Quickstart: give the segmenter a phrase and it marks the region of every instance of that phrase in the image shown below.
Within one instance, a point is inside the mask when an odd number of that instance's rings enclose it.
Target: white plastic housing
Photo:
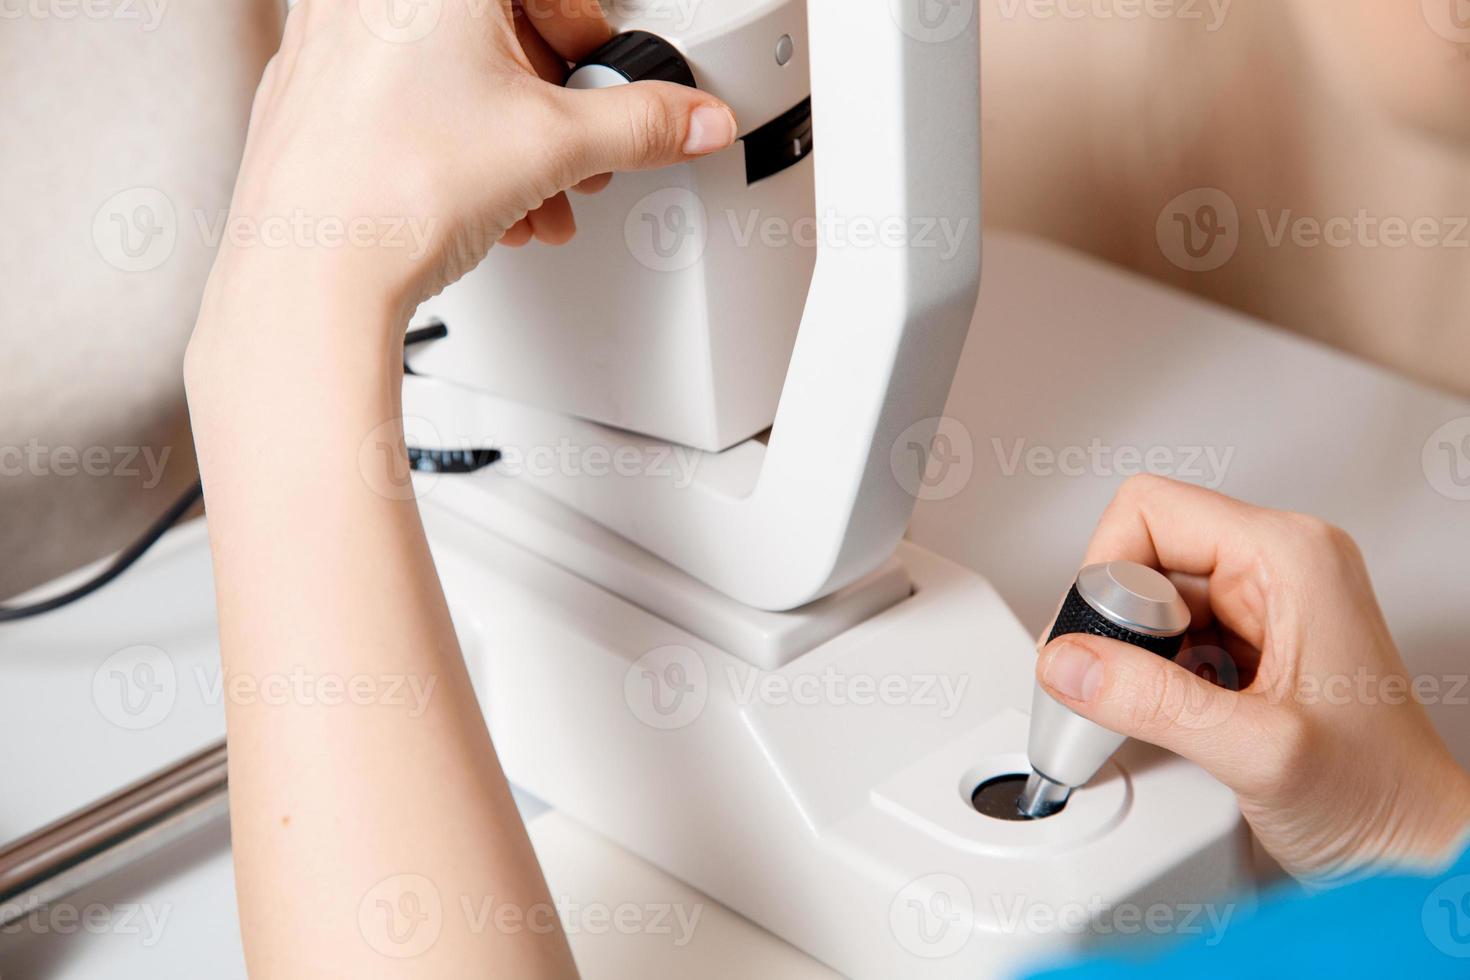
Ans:
[[[815,269],[768,444],[750,441],[700,460],[696,477],[685,483],[646,470],[589,475],[563,467],[528,475],[537,487],[741,603],[765,610],[791,610],[857,581],[888,559],[905,531],[974,310],[980,275],[978,10],[974,0],[946,7],[937,21],[915,14],[908,3],[812,0],[809,10],[817,215],[848,232],[819,235]],[[443,445],[460,446],[493,437],[527,451],[568,444],[578,453],[658,452],[658,442],[513,398],[492,396],[463,385],[412,379],[405,396],[407,414],[429,419]],[[732,282],[737,302],[763,288],[760,281]],[[572,276],[534,300],[543,305],[566,293]],[[650,383],[678,388],[688,381],[659,373]],[[562,335],[554,330],[534,344],[551,345]]]
[[[621,174],[600,195],[573,195],[579,235],[560,249],[534,243],[522,249],[495,248],[477,269],[421,308],[415,322],[441,319],[452,328],[449,339],[409,352],[414,370],[505,397],[706,451],[723,450],[768,428],[773,420],[815,263],[812,159],[747,185],[743,140],[711,158],[655,172]],[[743,136],[796,106],[810,95],[804,0],[651,2],[609,4],[614,21],[658,33],[682,50],[701,88],[723,97],[736,110]],[[777,47],[783,37],[791,37],[791,58],[778,64]]]

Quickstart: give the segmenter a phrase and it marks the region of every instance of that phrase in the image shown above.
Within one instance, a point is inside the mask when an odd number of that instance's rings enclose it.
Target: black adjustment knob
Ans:
[[[1190,620],[1189,609],[1170,580],[1154,569],[1134,562],[1118,561],[1090,566],[1082,570],[1066,598],[1047,641],[1066,634],[1090,634],[1126,642],[1172,660],[1179,654]]]
[[[617,35],[578,64],[567,79],[565,87],[575,89],[603,88],[645,80],[667,81],[697,88],[693,73],[687,61],[671,43],[649,32],[636,30]]]

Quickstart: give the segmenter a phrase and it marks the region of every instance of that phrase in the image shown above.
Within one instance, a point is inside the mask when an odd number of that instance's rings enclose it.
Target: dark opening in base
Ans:
[[[1028,817],[1019,811],[1017,804],[1029,776],[1023,774],[1005,774],[990,779],[980,784],[973,792],[971,802],[977,812],[993,819],[1027,822],[1037,818]]]

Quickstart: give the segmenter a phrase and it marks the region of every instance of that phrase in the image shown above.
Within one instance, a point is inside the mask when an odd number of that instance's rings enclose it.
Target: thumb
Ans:
[[[1037,667],[1037,682],[1055,699],[1079,715],[1117,733],[1152,743],[1192,760],[1231,786],[1259,749],[1251,733],[1259,705],[1239,693],[1218,686],[1174,662],[1130,644],[1088,634],[1059,636],[1042,650]]]
[[[645,81],[599,89],[559,90],[563,104],[572,117],[570,163],[574,171],[569,184],[603,173],[652,169],[692,160],[732,145],[738,132],[734,114],[723,102],[694,88],[669,82]]]

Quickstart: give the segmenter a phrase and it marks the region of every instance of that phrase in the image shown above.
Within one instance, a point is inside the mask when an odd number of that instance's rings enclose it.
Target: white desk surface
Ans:
[[[1470,591],[1470,502],[1452,499],[1455,473],[1421,456],[1427,439],[1444,423],[1470,418],[1470,405],[1228,313],[1029,240],[993,235],[987,239],[986,286],[949,409],[955,473],[915,515],[913,538],[988,575],[1032,629],[1039,629],[1074,572],[1093,522],[1124,474],[1110,463],[1075,476],[1009,462],[1018,442],[1059,452],[1070,447],[1172,451],[1175,468],[1191,463],[1195,448],[1230,454],[1221,490],[1266,504],[1319,513],[1354,532],[1368,557],[1384,607],[1413,672],[1442,678],[1446,698],[1429,710],[1462,762],[1470,762],[1470,689],[1447,693],[1470,668],[1458,614]],[[218,697],[210,694],[217,667],[208,565],[197,527],[182,530],[128,577],[64,613],[0,630],[0,839],[14,838],[216,738],[224,731]],[[67,901],[76,910],[105,905],[113,918],[99,931],[59,918],[44,931],[0,932],[0,976],[8,980],[95,978],[243,977],[226,830],[220,825]],[[702,908],[693,942],[677,947],[665,936],[579,933],[572,942],[587,977],[819,977],[831,974],[790,947],[553,812],[530,818],[531,832],[554,892],[587,902],[670,901]],[[166,648],[178,666],[177,693],[166,721],[142,731],[120,727],[99,711],[92,681],[104,659],[136,643]],[[166,598],[147,593],[160,574],[170,583]]]

